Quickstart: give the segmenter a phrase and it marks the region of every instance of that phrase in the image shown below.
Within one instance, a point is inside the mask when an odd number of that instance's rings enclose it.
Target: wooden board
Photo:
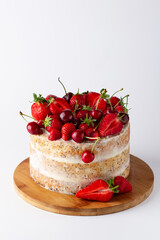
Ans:
[[[154,176],[152,171],[150,167],[146,163],[135,156],[131,155],[131,172],[128,178],[129,182],[132,183],[133,191],[128,193],[122,194],[115,194],[109,202],[104,202],[90,201],[77,198],[73,195],[69,195],[58,193],[51,191],[45,189],[34,182],[30,176],[29,171],[29,158],[20,163],[15,170],[14,175],[14,183],[15,189],[19,196],[27,202],[35,206],[44,210],[56,213],[68,215],[87,216],[101,215],[106,214],[118,212],[135,206],[146,199],[151,193],[153,188]]]

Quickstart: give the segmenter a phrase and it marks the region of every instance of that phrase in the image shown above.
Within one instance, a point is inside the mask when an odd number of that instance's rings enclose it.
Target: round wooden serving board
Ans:
[[[80,199],[73,195],[68,195],[55,192],[46,189],[40,186],[34,182],[30,176],[29,171],[29,158],[20,163],[15,170],[14,175],[14,181],[15,189],[19,196],[27,202],[35,206],[44,210],[56,213],[69,215],[86,216],[102,215],[121,211],[135,206],[146,199],[151,193],[153,188],[154,176],[152,171],[150,167],[143,161],[135,156],[131,155],[131,171],[128,180],[132,185],[133,189],[132,192],[127,193],[123,194],[114,194],[111,200],[107,202],[103,202],[91,201]]]

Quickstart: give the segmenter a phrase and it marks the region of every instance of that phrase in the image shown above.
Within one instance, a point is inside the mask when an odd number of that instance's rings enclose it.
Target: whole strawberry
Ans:
[[[50,115],[50,110],[47,102],[45,98],[44,99],[40,93],[38,97],[34,92],[33,96],[34,98],[34,102],[31,106],[31,113],[33,118],[37,120],[44,120],[47,115]]]
[[[71,107],[75,109],[76,106],[76,109],[80,109],[84,106],[82,105],[86,105],[86,96],[82,94],[79,94],[79,90],[78,93],[72,96],[71,100],[70,98],[70,103]]]
[[[106,107],[106,103],[104,99],[102,98],[102,94],[95,92],[89,92],[88,94],[87,101],[87,105],[89,105],[89,106],[94,108],[95,109],[101,109],[99,110],[104,111]]]
[[[57,129],[51,129],[50,134],[48,137],[49,140],[52,141],[60,139],[62,135],[60,131]]]
[[[58,115],[50,115],[49,117],[47,116],[43,122],[44,126],[48,132],[51,132],[52,129],[56,129],[60,130],[62,126],[62,122],[60,120]]]
[[[67,123],[63,125],[61,131],[62,135],[62,139],[65,141],[70,140],[72,135],[72,132],[76,129],[73,123]]]
[[[124,177],[120,176],[116,176],[114,179],[114,185],[117,186],[118,185],[119,194],[120,193],[124,193],[132,191],[132,186]]]

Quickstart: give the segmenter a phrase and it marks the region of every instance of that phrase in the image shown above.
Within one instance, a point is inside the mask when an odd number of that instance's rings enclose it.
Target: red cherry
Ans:
[[[72,121],[76,128],[78,128],[78,127],[80,123],[80,119],[79,119],[75,117],[74,117],[73,121]]]
[[[44,128],[43,121],[42,120],[38,120],[37,123],[40,127],[40,128]]]
[[[92,128],[88,128],[85,132],[85,135],[88,137],[95,138],[99,137],[99,135],[98,131],[97,131]],[[91,141],[95,141],[97,139],[87,139]]]
[[[115,105],[120,105],[120,99],[118,97],[114,96],[110,98],[110,102],[113,108]]]
[[[30,134],[35,135],[41,134],[41,130],[39,125],[35,122],[31,122],[27,124],[27,129]]]
[[[118,112],[124,112],[124,107],[122,106],[117,106],[116,109]]]
[[[80,129],[76,129],[78,130],[73,131],[72,136],[72,138],[75,142],[79,143],[83,142],[84,138],[84,132]]]
[[[90,113],[90,115],[92,118],[97,120],[97,121],[101,119],[102,115],[103,115],[101,110],[97,109],[93,109]]]
[[[56,99],[58,97],[56,96],[51,94],[47,96],[46,99],[47,100],[51,100],[52,98]]]
[[[114,108],[112,110],[111,107],[107,108],[105,111],[105,115],[111,113],[116,114],[117,116],[118,110]],[[104,115],[104,112],[103,113]]]
[[[93,161],[95,157],[93,152],[92,154],[91,151],[87,150],[83,152],[82,155],[82,161],[85,163],[89,163]]]
[[[60,117],[60,118],[63,123],[72,122],[73,120],[73,115],[71,111],[72,110],[66,109],[62,111],[59,117]]]
[[[118,118],[119,116],[121,121],[122,121],[123,125],[127,124],[129,120],[129,115],[125,113],[121,112],[118,114]]]
[[[68,102],[69,104],[70,102],[70,100],[73,95],[73,93],[72,92],[68,92],[68,94],[67,92],[65,96],[62,97]]]

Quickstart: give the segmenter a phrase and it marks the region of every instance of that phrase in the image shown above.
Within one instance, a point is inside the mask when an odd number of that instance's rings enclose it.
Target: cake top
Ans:
[[[82,155],[82,160],[87,163],[88,163],[94,160],[94,155],[93,151],[96,144],[100,139],[109,136],[122,132],[123,126],[127,124],[129,120],[128,109],[128,99],[129,95],[125,95],[124,97],[117,97],[116,95],[124,89],[122,88],[111,95],[108,93],[106,89],[102,89],[98,94],[98,92],[88,91],[81,93],[78,91],[77,93],[67,92],[63,84],[58,77],[58,80],[64,88],[65,94],[62,98],[55,95],[51,94],[44,98],[41,94],[38,95],[34,93],[33,95],[34,101],[31,106],[31,113],[32,117],[27,115],[20,112],[20,115],[24,118],[25,116],[29,117],[33,119],[33,121],[27,124],[27,129],[30,134],[43,134],[42,128],[45,128],[49,133],[48,139],[51,141],[55,141],[61,138],[65,141],[72,139],[79,144],[87,140],[93,142],[93,147],[91,151],[85,151]]]

